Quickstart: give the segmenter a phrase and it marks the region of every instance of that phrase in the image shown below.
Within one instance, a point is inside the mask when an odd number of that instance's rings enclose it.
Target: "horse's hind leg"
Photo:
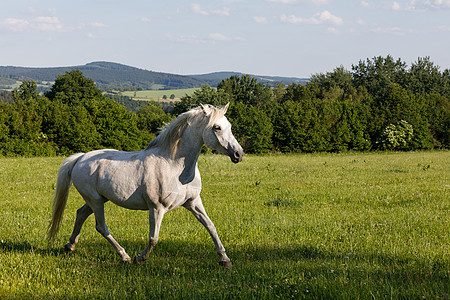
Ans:
[[[71,237],[70,236],[69,241],[70,242],[65,245],[65,250],[68,252],[73,252],[78,241],[81,229],[83,225],[86,220],[93,212],[91,208],[86,204],[77,210],[77,212],[76,219]]]
[[[93,211],[95,216],[96,224],[96,230],[110,242],[116,251],[119,256],[121,257],[121,261],[130,263],[131,262],[131,258],[130,257],[126,252],[124,248],[119,245],[119,244],[112,236],[109,232],[107,226],[105,222],[104,211],[104,202],[93,207]]]

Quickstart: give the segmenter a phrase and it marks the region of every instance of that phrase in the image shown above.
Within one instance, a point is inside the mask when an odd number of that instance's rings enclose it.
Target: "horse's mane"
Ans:
[[[179,142],[185,130],[189,126],[199,126],[203,125],[207,128],[212,128],[213,124],[219,119],[224,116],[226,109],[222,108],[218,108],[208,104],[199,106],[179,115],[176,119],[172,121],[162,128],[158,136],[150,142],[146,149],[146,150],[158,147],[169,150],[172,158],[176,155]]]

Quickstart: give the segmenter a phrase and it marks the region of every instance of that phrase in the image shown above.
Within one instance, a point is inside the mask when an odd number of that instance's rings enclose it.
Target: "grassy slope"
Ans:
[[[63,158],[0,158],[0,263],[0,298],[34,297],[81,298],[91,297],[102,298],[180,298],[197,299],[238,297],[245,298],[392,298],[446,297],[450,291],[449,222],[450,152],[425,152],[421,153],[396,153],[247,156],[242,164],[234,165],[226,157],[215,155],[200,156],[199,163],[204,185],[202,195],[206,209],[214,223],[234,265],[232,271],[219,268],[213,244],[205,229],[184,208],[167,213],[163,221],[160,241],[147,263],[141,266],[122,265],[110,245],[95,231],[93,217],[86,222],[77,250],[71,255],[64,255],[61,250],[71,232],[76,210],[84,202],[73,188],[61,229],[55,245],[49,247],[44,240],[56,173]],[[111,204],[106,204],[106,218],[111,232],[132,256],[141,251],[147,242],[148,226],[147,213],[122,209]]]
[[[198,88],[190,88],[189,89],[185,89],[163,90],[153,90],[133,91],[129,91],[121,92],[121,95],[130,97],[136,100],[162,100],[164,95],[168,96],[166,97],[169,102],[171,99],[169,98],[172,94],[175,95],[175,98],[178,99],[185,96],[186,95],[190,95],[194,93]]]

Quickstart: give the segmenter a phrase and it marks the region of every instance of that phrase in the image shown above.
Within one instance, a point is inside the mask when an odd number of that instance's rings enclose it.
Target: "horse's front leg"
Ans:
[[[199,197],[191,201],[185,202],[184,207],[186,208],[193,213],[193,214],[205,227],[207,229],[213,240],[218,254],[220,257],[219,261],[219,265],[223,266],[229,270],[232,266],[231,261],[226,254],[225,249],[222,244],[218,236],[215,226],[207,215],[203,205],[200,197]]]
[[[148,259],[150,253],[153,248],[157,243],[159,238],[159,233],[162,220],[164,215],[164,211],[162,209],[152,208],[149,211],[149,242],[145,249],[133,259],[135,263],[139,264]]]
[[[93,211],[95,216],[96,222],[96,229],[101,235],[107,239],[114,248],[119,256],[121,257],[121,261],[124,262],[131,263],[131,259],[124,249],[113,237],[110,233],[107,226],[105,222],[104,209],[104,203],[102,202],[91,208]]]

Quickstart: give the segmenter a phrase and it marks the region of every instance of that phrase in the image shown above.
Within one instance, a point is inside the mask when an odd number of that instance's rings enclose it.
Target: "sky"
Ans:
[[[185,1],[165,0],[80,0],[76,1],[60,0],[16,0],[0,2],[0,66],[52,67],[81,65],[95,61],[110,61],[153,71],[187,75],[224,71],[231,71],[249,74],[297,77],[309,77],[314,74],[330,72],[341,66],[349,70],[361,60],[390,55],[410,65],[422,57],[427,57],[442,70],[450,68],[450,0],[383,1],[293,0],[189,0]]]

